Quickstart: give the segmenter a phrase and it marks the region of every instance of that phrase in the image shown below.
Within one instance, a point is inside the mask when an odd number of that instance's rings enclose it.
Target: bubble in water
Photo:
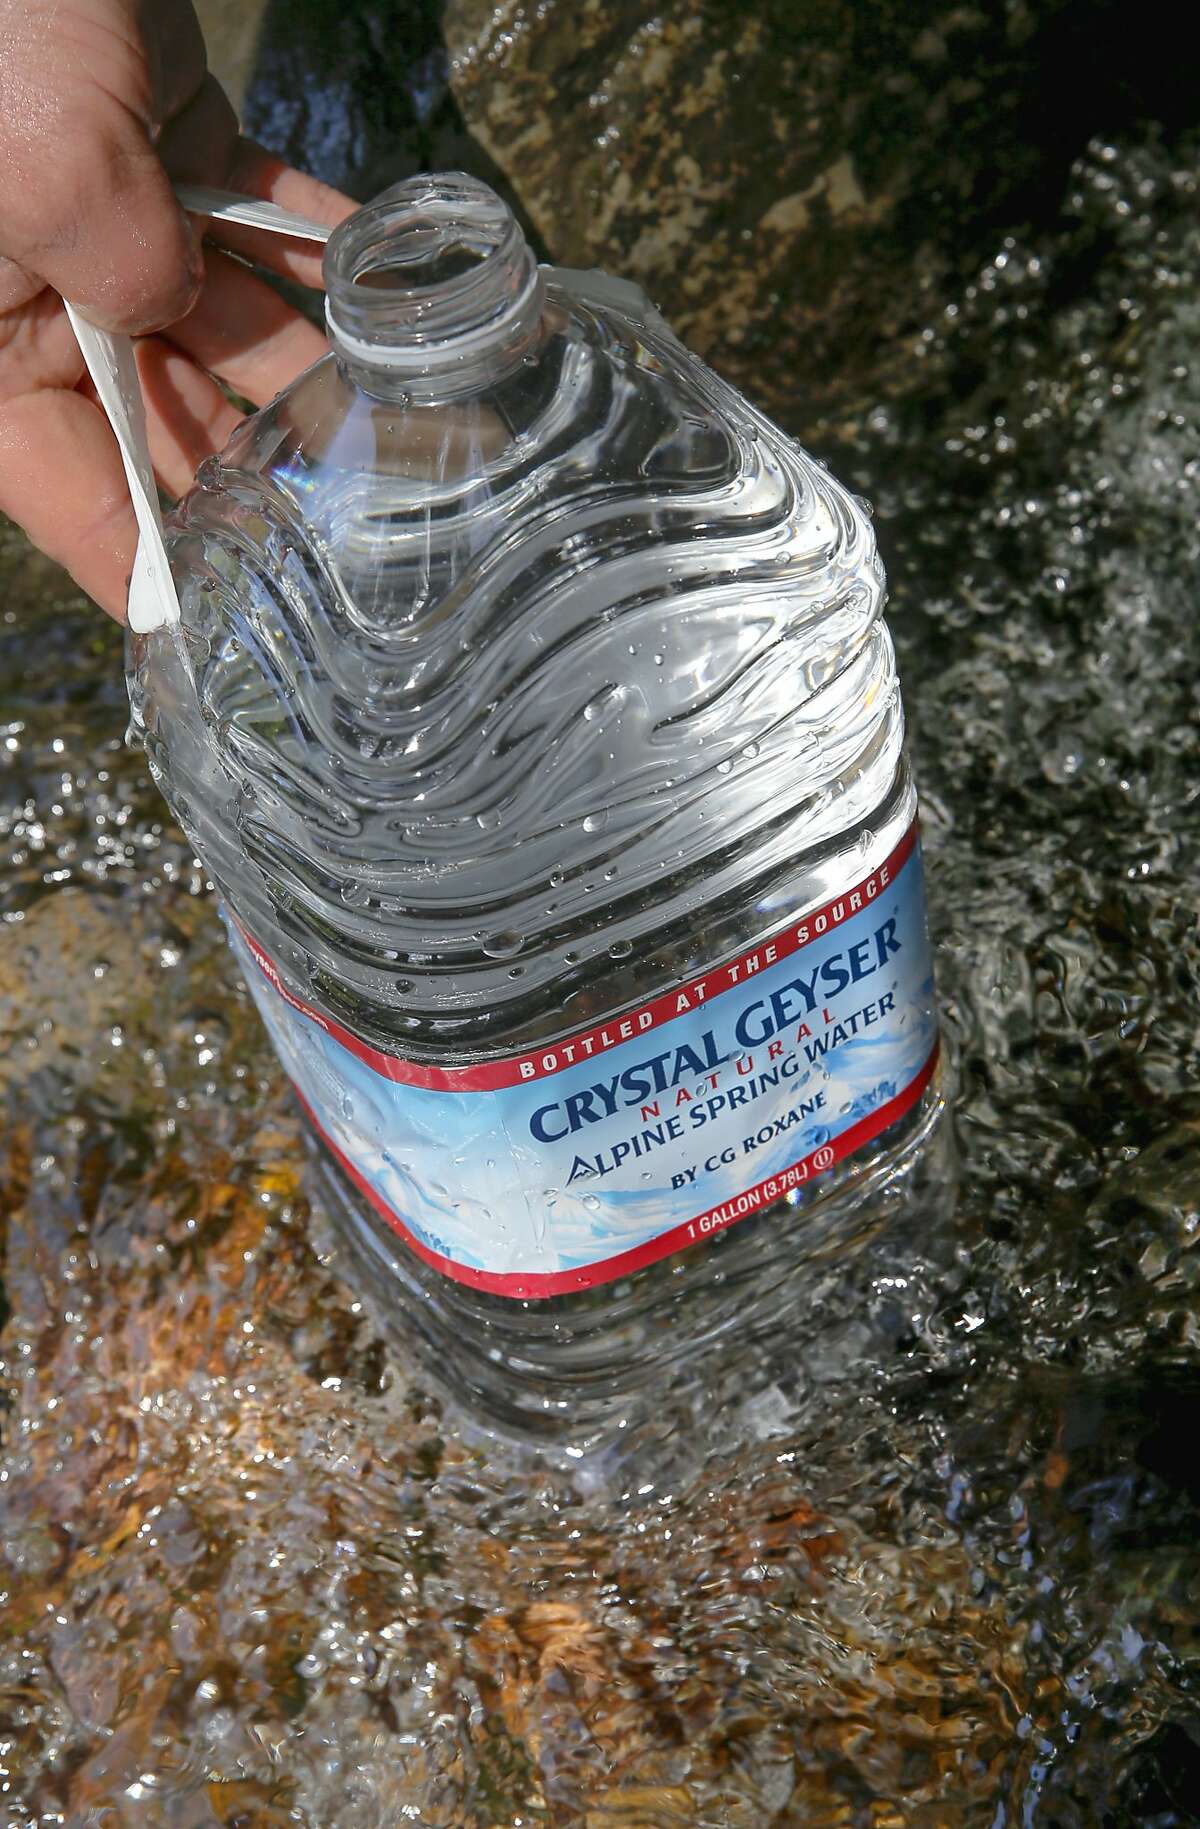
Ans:
[[[1076,737],[1063,736],[1047,753],[1042,764],[1044,776],[1055,785],[1064,785],[1074,780],[1084,768],[1086,759],[1082,742]]]
[[[339,891],[340,898],[344,904],[350,907],[361,907],[368,901],[369,892],[365,884],[358,879],[349,879],[341,885]]]
[[[489,957],[500,959],[511,957],[520,951],[524,943],[524,936],[513,930],[499,930],[483,936],[482,951]]]

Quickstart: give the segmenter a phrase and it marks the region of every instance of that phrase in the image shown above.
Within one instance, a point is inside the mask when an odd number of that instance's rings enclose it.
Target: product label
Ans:
[[[461,1068],[407,1062],[364,1043],[286,990],[272,961],[242,929],[233,934],[251,990],[310,1119],[363,1195],[422,1259],[471,1286],[525,1300],[569,1292],[617,1278],[800,1192],[912,1108],[932,1076],[937,1057],[937,1017],[925,915],[920,851],[915,824],[889,858],[823,906],[799,916],[749,950],[602,1024],[519,1055]]]

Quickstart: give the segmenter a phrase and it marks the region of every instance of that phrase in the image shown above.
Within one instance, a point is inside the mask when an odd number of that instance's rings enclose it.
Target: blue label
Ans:
[[[529,1054],[463,1067],[411,1063],[370,1047],[288,991],[268,955],[241,930],[232,936],[275,1046],[314,1124],[365,1197],[425,1261],[474,1286],[524,1299],[572,1291],[623,1275],[784,1199],[869,1142],[915,1103],[932,1075],[937,1055],[937,1015],[925,916],[921,859],[914,826],[892,856],[859,882],[742,954],[596,1027],[543,1045]]]

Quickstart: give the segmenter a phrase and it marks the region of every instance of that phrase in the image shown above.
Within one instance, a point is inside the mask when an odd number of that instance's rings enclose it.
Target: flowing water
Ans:
[[[1200,1824],[1200,1480],[1190,1442],[1200,1411],[1200,934],[1200,633],[1195,614],[1200,494],[1200,247],[1193,166],[1146,135],[1114,148],[1095,144],[1072,174],[1061,233],[1004,243],[925,332],[925,388],[873,404],[829,460],[875,500],[923,802],[937,968],[957,1070],[958,1204],[954,1215],[822,1266],[772,1357],[714,1391],[703,1430],[646,1432],[594,1466],[523,1462],[490,1449],[419,1387],[351,1287],[303,1181],[295,1113],[228,955],[204,877],[122,738],[120,638],[10,539],[0,640],[0,1088],[5,1099],[0,1206],[7,1223],[0,1718],[1,1820],[10,1825],[438,1825],[440,1829],[876,1829]]]

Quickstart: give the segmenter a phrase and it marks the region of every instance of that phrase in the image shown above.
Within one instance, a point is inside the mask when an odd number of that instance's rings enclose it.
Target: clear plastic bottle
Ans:
[[[423,1345],[438,1376],[493,1419],[583,1439],[667,1384],[699,1380],[712,1349],[754,1339],[796,1304],[814,1255],[844,1246],[912,1199],[942,1103],[915,808],[880,565],[864,505],[677,342],[640,292],[618,280],[538,268],[509,210],[478,181],[445,174],[400,183],[337,230],[325,258],[332,351],[238,430],[173,516],[168,537],[183,622],[131,640],[130,694],[155,775],[217,884],[244,972],[313,1126],[326,1195],[383,1311]]]

